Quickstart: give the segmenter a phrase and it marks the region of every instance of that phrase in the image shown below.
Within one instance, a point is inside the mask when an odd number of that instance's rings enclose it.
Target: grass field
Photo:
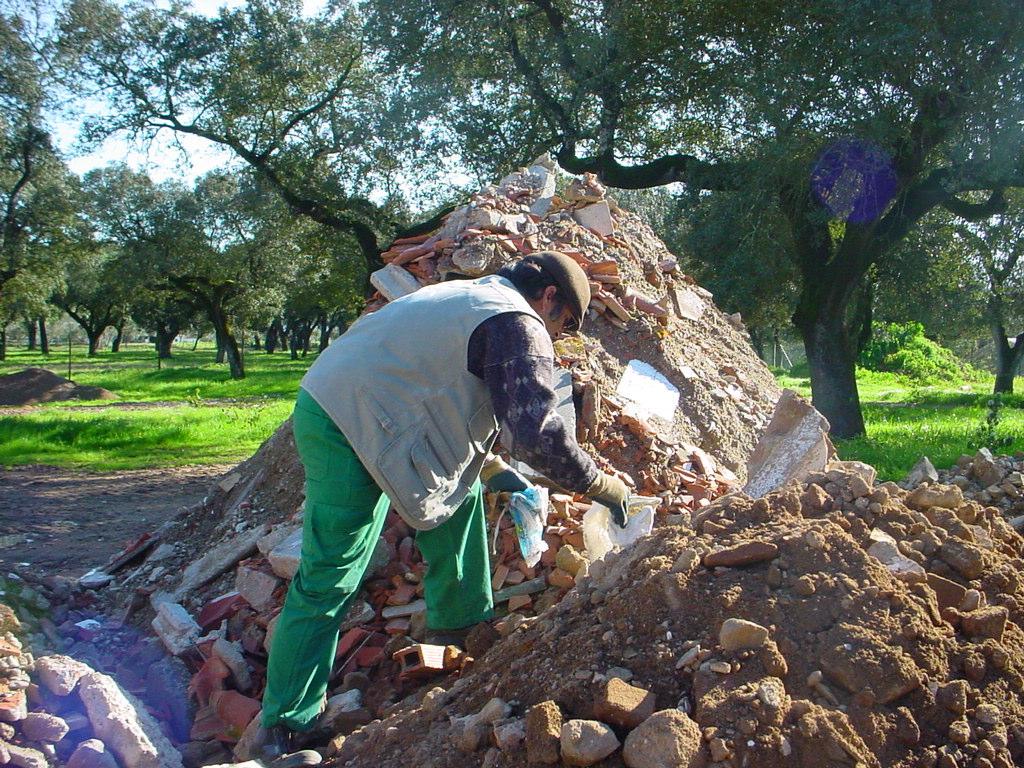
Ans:
[[[41,463],[98,470],[235,462],[250,456],[289,414],[302,375],[316,355],[293,361],[287,353],[268,355],[248,350],[246,380],[231,381],[226,365],[216,365],[211,345],[175,347],[173,358],[158,370],[152,346],[137,344],[115,354],[105,351],[90,359],[84,347],[72,347],[71,371],[74,382],[104,387],[118,394],[122,405],[111,407],[110,401],[55,403],[32,409],[30,413],[0,416],[0,465]],[[968,382],[961,386],[920,387],[892,374],[858,371],[858,381],[867,427],[867,437],[838,443],[841,458],[863,460],[875,466],[883,479],[901,479],[921,455],[928,455],[938,468],[948,467],[961,455],[988,443],[1004,453],[1024,449],[1024,395],[1003,397],[995,423],[987,424],[992,378]],[[0,376],[31,366],[45,367],[67,377],[67,349],[55,349],[49,358],[13,348],[0,366]],[[810,397],[810,383],[805,370],[775,371],[780,384]],[[138,403],[125,409],[124,402]]]
[[[862,460],[876,467],[882,479],[900,480],[922,455],[927,455],[938,469],[951,466],[961,454],[972,453],[984,444],[998,452],[1011,453],[1024,448],[1024,395],[1002,396],[994,424],[988,424],[993,378],[987,377],[958,386],[922,387],[892,374],[859,370],[858,375],[859,390],[866,423],[867,435],[861,438],[837,442],[840,458]],[[780,384],[810,397],[810,381],[804,372],[776,372]],[[1024,381],[1018,378],[1015,391],[1024,391]]]
[[[75,383],[103,387],[119,395],[118,406],[107,401],[51,403],[32,409],[30,413],[0,416],[0,465],[45,464],[102,471],[193,464],[232,463],[248,457],[289,415],[301,377],[316,355],[293,361],[287,353],[264,354],[250,350],[246,356],[247,378],[231,381],[226,364],[215,364],[212,345],[175,347],[172,359],[163,361],[158,370],[152,345],[133,344],[116,354],[105,351],[89,359],[85,347],[72,347],[71,374]],[[49,357],[12,348],[0,368],[0,376],[32,366],[43,367],[67,377],[67,349],[54,349]]]

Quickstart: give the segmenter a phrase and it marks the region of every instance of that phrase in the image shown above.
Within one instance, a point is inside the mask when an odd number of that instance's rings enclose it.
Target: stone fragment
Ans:
[[[723,649],[727,651],[733,651],[760,648],[768,638],[768,629],[756,623],[737,618],[728,618],[722,625],[719,635],[719,641]]]
[[[301,531],[301,526],[282,524],[276,526],[268,533],[257,541],[257,549],[262,555],[267,556],[277,546],[297,531]]]
[[[414,292],[420,288],[420,284],[413,275],[399,265],[389,264],[370,275],[370,282],[389,302]]]
[[[521,717],[510,721],[495,723],[493,727],[494,742],[500,750],[507,752],[519,749],[526,737],[526,729],[525,722]]]
[[[899,550],[894,538],[880,529],[874,529],[869,533],[873,544],[868,548],[867,553],[878,560],[898,579],[907,583],[916,583],[925,581],[928,575],[922,566],[902,554]]]
[[[966,680],[953,680],[937,689],[936,694],[936,703],[955,715],[962,715],[966,712],[969,686]]]
[[[177,656],[193,646],[201,633],[201,629],[185,608],[178,603],[164,602],[159,605],[156,615],[150,624],[166,648],[172,655]]]
[[[552,764],[558,763],[560,756],[561,730],[563,722],[562,713],[555,701],[547,700],[529,708],[526,713],[525,723],[527,754],[527,759],[529,763]]]
[[[250,554],[256,549],[257,543],[270,529],[264,524],[245,531],[231,538],[223,540],[186,568],[181,582],[168,598],[170,602],[178,602],[198,587],[212,580]]]
[[[939,609],[952,608],[957,608],[962,604],[966,591],[964,587],[950,580],[932,573],[928,573],[927,580],[928,585],[932,588],[936,595]]]
[[[1007,608],[1000,606],[989,606],[961,615],[961,626],[965,633],[972,637],[979,638],[990,638],[1001,642],[1008,616]]]
[[[632,731],[626,738],[623,750],[623,759],[628,768],[697,768],[704,765],[705,760],[701,752],[701,734],[697,725],[690,717],[676,709],[658,711]]]
[[[35,672],[42,684],[52,693],[58,696],[68,696],[74,689],[83,675],[92,671],[88,666],[68,656],[60,655],[43,656],[35,661]]]
[[[561,758],[564,764],[575,766],[590,766],[611,754],[619,747],[620,743],[613,730],[606,724],[592,720],[575,719],[567,722],[562,726],[560,734]]]
[[[13,723],[20,722],[28,715],[27,698],[24,690],[18,690],[8,691],[6,684],[3,688],[4,692],[0,699],[0,723]]]
[[[673,565],[671,571],[674,573],[686,573],[690,571],[696,563],[700,561],[700,556],[697,551],[691,548],[686,548],[679,555]]]
[[[773,559],[778,556],[779,548],[774,543],[759,541],[752,541],[735,545],[715,551],[704,556],[703,561],[704,566],[709,568],[720,567],[733,567],[749,565]]]
[[[66,768],[118,768],[115,758],[102,742],[97,739],[89,739],[80,743],[67,761]]]
[[[112,575],[93,569],[78,579],[78,583],[82,588],[96,590],[108,585],[113,581],[114,577]]]
[[[608,202],[601,201],[576,210],[573,215],[578,223],[603,235],[608,236],[614,234],[614,226]]]
[[[907,506],[920,511],[924,511],[934,507],[938,507],[951,510],[955,510],[964,503],[963,491],[955,485],[929,485],[927,486],[919,486],[912,491],[906,500]]]
[[[1004,479],[1005,472],[988,448],[981,448],[975,455],[971,464],[970,475],[984,487],[998,484]]]
[[[579,573],[581,569],[587,566],[588,562],[585,556],[577,550],[572,545],[563,545],[558,551],[556,558],[556,566],[574,577]]]
[[[984,571],[984,556],[978,548],[965,542],[958,538],[950,537],[942,545],[939,551],[940,558],[967,580],[977,579]]]
[[[595,719],[623,728],[634,728],[653,714],[656,704],[656,698],[654,694],[642,688],[630,684],[615,676],[603,683],[594,702],[594,715]]]
[[[180,755],[163,735],[156,723],[141,705],[129,698],[110,677],[96,672],[89,672],[80,679],[78,687],[79,694],[95,734],[117,757],[123,768],[182,768]]]
[[[8,754],[9,765],[19,768],[48,768],[48,762],[46,756],[39,750],[27,747],[19,746],[12,744],[7,744],[6,747]]]
[[[274,573],[269,573],[251,565],[243,564],[237,569],[235,587],[245,600],[257,611],[263,611],[274,603],[273,593],[282,582]]]
[[[230,670],[236,686],[241,692],[247,692],[252,689],[253,683],[248,663],[239,645],[219,637],[213,644],[212,651]]]
[[[823,470],[833,450],[827,436],[829,428],[827,420],[804,399],[791,390],[785,389],[776,404],[770,423],[756,445],[747,465],[747,481],[744,491],[752,497],[760,497],[794,479],[803,480],[808,474]]]
[[[573,576],[560,568],[554,568],[549,574],[547,578],[548,582],[551,586],[557,587],[561,589],[571,589],[575,584],[575,580]]]
[[[937,483],[939,478],[935,467],[927,456],[922,456],[915,464],[903,481],[902,485],[907,488],[913,488],[925,482]]]
[[[41,712],[32,712],[27,715],[20,725],[23,735],[31,741],[42,741],[54,743],[60,741],[69,731],[68,725],[61,717]]]
[[[273,571],[279,577],[290,580],[297,573],[301,556],[302,528],[296,530],[272,549],[267,557]]]

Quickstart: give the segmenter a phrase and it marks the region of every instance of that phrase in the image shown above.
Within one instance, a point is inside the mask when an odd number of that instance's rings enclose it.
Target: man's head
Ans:
[[[557,251],[540,251],[526,257],[515,264],[500,271],[500,275],[509,279],[543,320],[549,334],[553,340],[564,334],[576,332],[580,327],[591,298],[589,281],[584,271],[573,259]]]

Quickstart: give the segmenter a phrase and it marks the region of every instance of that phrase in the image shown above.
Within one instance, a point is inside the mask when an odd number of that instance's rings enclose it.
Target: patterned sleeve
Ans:
[[[594,461],[582,450],[556,410],[557,399],[553,389],[554,373],[554,354],[551,341],[543,325],[525,314],[505,313],[488,319],[475,330],[470,340],[468,369],[487,383],[496,416],[501,427],[500,441],[513,458],[523,461],[565,489],[580,492],[586,491],[596,479],[598,471]]]

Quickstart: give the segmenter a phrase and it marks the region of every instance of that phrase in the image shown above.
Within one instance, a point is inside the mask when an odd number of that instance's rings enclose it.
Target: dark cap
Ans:
[[[576,331],[582,326],[583,317],[591,301],[591,291],[588,277],[580,265],[570,257],[558,251],[547,250],[534,253],[524,258],[525,262],[535,263],[553,279],[576,321]]]

